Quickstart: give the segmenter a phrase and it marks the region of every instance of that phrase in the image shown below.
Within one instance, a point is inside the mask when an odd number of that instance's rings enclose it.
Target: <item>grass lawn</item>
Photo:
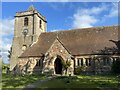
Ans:
[[[8,90],[6,89],[10,90],[9,89],[13,90],[13,89],[25,87],[27,85],[31,83],[33,83],[38,80],[42,80],[46,78],[44,75],[29,75],[21,76],[17,76],[15,77],[10,75],[6,75],[4,72],[2,75],[2,90]]]
[[[64,88],[71,90],[69,89],[78,88],[87,88],[87,89],[84,90],[88,90],[88,88],[92,88],[96,88],[102,90],[107,90],[104,88],[113,88],[108,90],[113,90],[113,89],[117,90],[119,86],[120,85],[116,76],[77,76],[76,78],[72,78],[71,81],[71,83],[67,83],[68,79],[66,76],[66,78],[62,78],[61,76],[61,78],[57,78],[53,79],[52,80],[42,84],[42,85],[37,88],[42,88],[43,90],[47,88],[62,88],[66,89]]]

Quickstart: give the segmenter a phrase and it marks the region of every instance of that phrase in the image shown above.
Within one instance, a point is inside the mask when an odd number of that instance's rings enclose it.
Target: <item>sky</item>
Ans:
[[[1,46],[0,47],[1,52],[4,63],[9,63],[9,59],[7,58],[8,52],[12,44],[12,40],[14,33],[14,17],[16,12],[19,12],[26,11],[30,5],[33,5],[42,15],[46,17],[47,21],[47,32],[52,32],[62,30],[68,30],[78,28],[84,28],[100,26],[104,26],[117,25],[118,23],[118,3],[116,2],[2,2],[2,16],[0,19],[0,25],[2,25],[2,30],[0,30],[0,34],[2,38],[0,41]]]

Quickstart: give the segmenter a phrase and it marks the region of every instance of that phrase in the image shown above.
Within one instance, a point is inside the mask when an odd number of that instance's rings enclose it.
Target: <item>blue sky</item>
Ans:
[[[103,26],[114,25],[118,24],[118,3],[106,2],[107,3],[103,2],[82,2],[53,2],[55,3],[49,2],[11,2],[3,2],[2,5],[2,31],[0,31],[0,33],[2,36],[2,40],[0,40],[0,42],[2,45],[1,44],[0,49],[2,49],[2,54],[4,61],[4,63],[10,63],[8,62],[7,53],[8,49],[10,48],[13,36],[14,26],[14,17],[16,12],[26,11],[30,5],[33,5],[42,15],[46,17],[48,23],[47,24],[47,31],[48,31],[67,30],[77,28],[83,28],[99,26]]]

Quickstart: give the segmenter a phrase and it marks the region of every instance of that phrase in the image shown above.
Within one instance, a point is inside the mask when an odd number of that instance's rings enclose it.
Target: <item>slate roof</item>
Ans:
[[[38,41],[25,51],[20,57],[26,57],[41,56],[46,53],[46,52],[50,47],[53,43],[57,37],[64,46],[71,54],[72,55],[81,55],[94,54],[94,52],[96,52],[105,48],[106,47],[116,47],[115,43],[114,43],[108,40],[111,40],[118,41],[118,26],[103,26],[105,27],[101,26],[103,27],[86,28],[80,29],[69,30],[54,32],[49,32],[41,33],[41,34],[38,39]]]

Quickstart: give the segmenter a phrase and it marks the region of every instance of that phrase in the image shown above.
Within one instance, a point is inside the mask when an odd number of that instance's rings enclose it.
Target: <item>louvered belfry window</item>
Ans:
[[[24,26],[28,26],[28,18],[26,16],[24,19]]]

